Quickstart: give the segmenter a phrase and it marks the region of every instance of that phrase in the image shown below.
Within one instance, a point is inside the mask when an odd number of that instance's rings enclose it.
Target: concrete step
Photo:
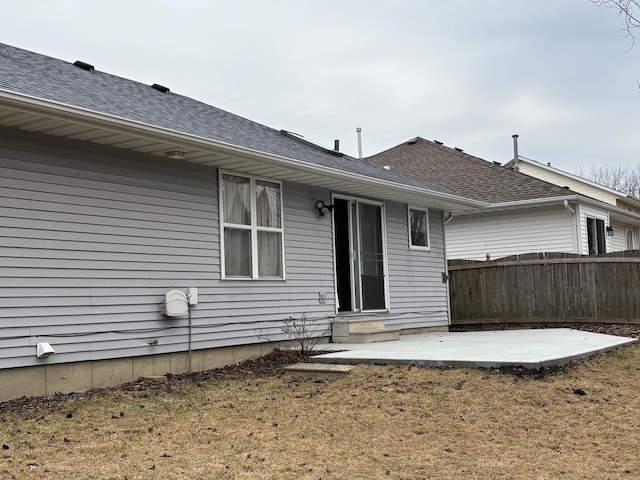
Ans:
[[[385,328],[385,319],[381,317],[361,317],[359,318],[339,318],[334,321],[334,326],[336,325],[340,326],[345,325],[350,333],[375,329],[381,329]]]
[[[284,367],[285,374],[287,375],[310,379],[315,379],[334,380],[348,374],[356,365],[333,364],[321,363],[297,363],[295,364]]]
[[[398,340],[400,335],[400,329],[377,329],[373,330],[354,332],[349,334],[349,341],[346,343],[368,343],[389,341]]]
[[[359,318],[339,318],[334,321],[332,327],[332,341],[335,343],[366,343],[370,341],[385,341],[375,339],[378,337],[385,337],[378,332],[385,331],[385,322],[384,318],[378,317],[361,317]],[[371,338],[371,340],[363,340],[367,338]],[[392,337],[388,339],[397,339]]]

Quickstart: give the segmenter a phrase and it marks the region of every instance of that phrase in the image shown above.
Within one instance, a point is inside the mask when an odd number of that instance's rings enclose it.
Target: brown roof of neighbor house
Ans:
[[[563,188],[468,154],[459,149],[448,147],[438,142],[434,142],[418,137],[366,159],[380,166],[388,166],[391,170],[448,189],[466,197],[487,202],[496,203],[544,198],[557,197],[575,193],[566,188]]]

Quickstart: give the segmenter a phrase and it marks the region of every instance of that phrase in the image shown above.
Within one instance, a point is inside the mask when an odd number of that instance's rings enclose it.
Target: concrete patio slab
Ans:
[[[559,366],[637,341],[637,339],[588,332],[565,328],[556,329],[535,329],[465,332],[439,332],[408,335],[402,335],[399,340],[367,344],[327,344],[317,345],[316,349],[331,352],[311,357],[312,362],[329,363],[409,364],[425,366],[477,367],[492,368],[519,366],[530,369]]]

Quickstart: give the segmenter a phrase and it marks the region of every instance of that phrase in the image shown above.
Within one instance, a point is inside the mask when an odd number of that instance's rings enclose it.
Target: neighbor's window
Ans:
[[[281,183],[251,177],[225,173],[220,173],[221,228],[222,237],[223,279],[284,279],[284,268]]]
[[[605,226],[604,220],[590,217],[586,218],[587,227],[588,255],[595,254],[606,253]]]
[[[409,205],[408,210],[409,238],[410,242],[409,245],[411,249],[416,249],[427,250],[430,248],[429,241],[429,233],[428,210],[411,207]]]
[[[630,229],[625,229],[626,249],[629,250],[634,250],[634,238],[633,231]]]

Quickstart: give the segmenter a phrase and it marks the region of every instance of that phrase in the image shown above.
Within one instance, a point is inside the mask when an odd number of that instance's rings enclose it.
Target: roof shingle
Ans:
[[[496,203],[564,196],[573,193],[569,190],[501,166],[436,142],[417,137],[411,140],[366,159],[379,166],[388,166],[393,170],[420,180],[428,182],[470,198],[491,203]]]
[[[380,168],[369,162],[338,154],[296,139],[277,130],[220,109],[170,91],[164,93],[151,86],[95,70],[86,70],[67,62],[0,43],[0,89],[120,118],[249,149],[377,179],[443,193],[452,193],[445,188]]]

